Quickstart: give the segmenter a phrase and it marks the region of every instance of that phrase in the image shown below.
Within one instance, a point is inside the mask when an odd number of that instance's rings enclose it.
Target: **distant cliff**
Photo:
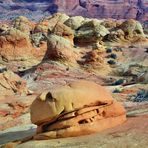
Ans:
[[[103,18],[108,18],[123,19],[132,18],[137,19],[141,21],[146,21],[148,18],[148,0],[34,0],[36,1],[30,0],[0,0],[0,12],[1,14],[0,19],[10,19],[21,14],[31,18],[32,19],[38,19],[44,16],[52,14],[59,11],[64,12],[70,15],[81,15],[86,17]]]
[[[104,18],[110,18],[121,19],[132,18],[140,20],[144,20],[148,19],[148,0],[67,0],[63,1],[59,0],[55,0],[55,2],[57,5],[59,9],[59,11],[67,12],[68,14],[77,15],[81,15],[89,17]]]

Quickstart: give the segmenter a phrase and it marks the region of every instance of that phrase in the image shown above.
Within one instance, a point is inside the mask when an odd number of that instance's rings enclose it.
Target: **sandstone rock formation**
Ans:
[[[144,34],[142,24],[141,26],[140,22],[130,19],[131,20],[128,20],[122,23],[119,27],[121,29],[122,29],[127,37],[129,36],[129,38],[135,36],[133,35],[137,36],[136,35],[146,36]]]
[[[81,16],[73,16],[75,17],[70,17],[66,22],[65,20],[65,24],[70,27],[74,30],[78,29],[83,23],[85,19]]]
[[[17,17],[17,18],[13,20],[12,24],[13,28],[15,28],[21,31],[22,32],[29,34],[31,33],[29,32],[33,29],[34,25],[34,24],[25,17],[24,16],[21,16]]]
[[[105,46],[110,42],[115,44],[122,43],[128,44],[142,42],[146,42],[147,40],[145,35],[141,24],[137,21],[131,19],[124,21],[115,21],[111,19],[103,20],[84,18],[81,16],[70,17],[65,14],[61,13],[55,13],[54,15],[45,18],[36,23],[30,21],[25,17],[21,16],[15,19],[10,23],[5,23],[0,25],[0,60],[8,63],[16,61],[20,63],[31,66],[39,63],[43,60],[57,60],[67,61],[72,63],[78,63],[78,61],[82,61],[84,56],[92,57],[86,61],[86,63],[94,60],[95,61],[100,61],[97,63],[102,63],[103,61],[101,56],[96,52],[105,52]],[[89,54],[80,51],[83,45],[89,52]],[[89,51],[94,49],[95,51]]]
[[[98,41],[101,41],[102,40],[102,36],[103,37],[108,34],[109,34],[109,32],[104,26],[100,25],[100,22],[96,20],[93,20],[85,23],[76,30],[75,41],[79,43],[94,43]]]
[[[7,31],[3,32],[0,36],[0,54],[3,59],[7,61],[16,60],[25,60],[29,58],[30,55],[30,57],[34,56],[32,54],[32,50],[31,46],[32,47],[29,37],[30,36],[21,31],[14,28],[11,28]]]
[[[51,32],[53,29],[56,25],[56,24],[60,23],[64,23],[65,21],[69,19],[69,16],[63,13],[55,13],[55,14],[42,20],[38,23],[37,24],[35,27],[34,31],[35,33],[40,32],[47,34],[49,29]]]
[[[66,26],[66,25],[61,23],[57,23],[54,27],[52,31],[50,32],[56,35],[60,36],[68,40],[73,44],[74,34],[74,33],[71,29],[70,27]]]
[[[142,26],[138,21],[130,19],[130,20],[125,21],[116,27],[112,28],[112,31],[104,37],[104,41],[107,40],[107,41],[116,42],[120,42],[120,43],[122,42],[133,43],[145,41],[147,40],[144,33]]]
[[[0,93],[1,97],[6,95],[9,96],[16,94],[28,94],[28,90],[26,84],[26,82],[21,78],[17,75],[15,74],[11,71],[5,71],[2,73],[0,73]]]
[[[23,28],[19,23],[18,27],[16,22],[15,26],[16,24],[15,28],[13,25],[12,27],[9,25],[2,25],[0,28],[0,60],[3,61],[10,63],[11,61],[26,62],[26,66],[27,64],[27,62],[31,64],[32,65],[37,62],[42,60],[44,56],[47,49],[47,43],[43,42],[41,42],[45,40],[43,35],[40,36],[36,34],[31,34],[30,36],[31,28],[28,28],[28,26],[24,26],[28,29]],[[41,48],[36,48],[38,46]],[[19,29],[16,29],[17,28]]]
[[[125,110],[119,103],[115,101],[109,93],[102,87],[98,85],[93,82],[85,81],[77,81],[79,82],[74,82],[66,86],[48,91],[44,92],[39,96],[36,99],[31,106],[31,119],[33,123],[38,125],[37,134],[32,138],[39,140],[64,137],[77,136],[82,135],[89,134],[103,130],[107,128],[110,128],[122,123],[126,120]],[[38,109],[42,107],[42,110]]]
[[[117,27],[122,24],[122,21],[113,19],[106,19],[102,21],[101,24],[102,25],[106,28],[110,30],[113,28]]]
[[[75,57],[74,49],[73,48],[73,44],[68,40],[63,37],[51,34],[48,37],[47,43],[48,49],[46,55],[46,59],[56,60],[67,61],[74,61]]]

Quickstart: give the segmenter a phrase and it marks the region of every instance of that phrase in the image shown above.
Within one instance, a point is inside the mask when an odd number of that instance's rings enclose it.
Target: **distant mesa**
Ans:
[[[101,19],[105,18],[124,19],[136,19],[142,21],[142,22],[147,21],[148,15],[148,5],[147,1],[143,0],[136,0],[132,1],[126,0],[107,0],[103,1],[97,0],[96,1],[92,0],[38,0],[34,1],[30,0],[6,0],[4,1],[0,0],[0,5],[1,19],[4,20],[10,19],[13,16],[23,15],[27,16],[31,19],[39,20],[41,17],[53,14],[57,12],[63,12],[69,15],[73,16],[80,15],[84,17],[95,18],[101,18]],[[10,15],[9,11],[10,13],[11,11],[11,17]]]

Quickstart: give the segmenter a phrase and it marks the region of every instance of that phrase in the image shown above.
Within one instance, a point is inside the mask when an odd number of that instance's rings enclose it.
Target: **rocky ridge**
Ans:
[[[30,106],[35,99],[42,98],[42,103],[46,103],[48,101],[53,103],[54,100],[50,100],[54,94],[54,90],[60,90],[61,87],[67,86],[77,80],[84,80],[93,81],[100,85],[105,85],[114,99],[122,103],[127,111],[128,121],[125,125],[125,129],[131,126],[130,121],[137,122],[142,119],[147,120],[147,116],[141,116],[147,114],[147,87],[148,59],[147,54],[148,42],[147,35],[144,31],[141,23],[133,19],[125,20],[118,20],[106,19],[102,20],[86,18],[81,16],[72,16],[72,17],[62,13],[57,13],[42,19],[38,22],[33,22],[26,18],[21,16],[13,20],[9,23],[1,23],[0,28],[0,74],[3,81],[0,85],[2,92],[0,99],[0,129],[5,130],[10,127],[26,125],[30,126],[31,122],[29,112]],[[59,122],[51,127],[47,125],[50,120],[38,124],[38,129],[39,133],[36,138],[49,137],[54,135],[61,132],[61,128],[51,136],[51,130],[56,129],[60,124],[62,128],[69,123],[70,125],[70,129],[73,128],[70,121],[78,121],[79,113],[84,110],[79,108],[76,112],[77,116],[73,118],[77,120],[68,120],[68,122]],[[7,134],[12,137],[13,133],[8,133],[9,129],[5,134],[1,134],[0,137],[6,141],[19,140],[21,137],[10,138]],[[79,93],[84,94],[79,89],[82,85],[79,86],[75,85],[69,90],[78,90],[78,93],[72,93],[72,97]],[[91,124],[92,117],[97,112],[93,107],[93,112],[89,112],[90,117],[87,121]],[[104,108],[110,117],[110,111],[114,117],[114,113],[111,108]],[[142,136],[145,136],[143,128],[145,128],[146,124],[139,131]],[[140,116],[139,118],[136,117],[134,121],[129,118],[132,116]],[[136,126],[132,128],[133,134],[136,130]],[[56,95],[58,96],[53,98],[58,98],[64,95]],[[84,89],[84,92],[88,91],[91,97],[91,92]],[[67,90],[64,94],[71,94]],[[86,112],[84,112],[83,117],[86,118]],[[106,121],[106,115],[102,115],[102,116]],[[118,105],[110,106],[120,108]],[[67,119],[65,113],[62,117]],[[48,127],[44,130],[44,124]],[[88,105],[89,100],[85,103]],[[127,130],[123,130],[126,134]],[[71,117],[70,113],[67,115]],[[49,94],[43,93],[44,91]],[[51,112],[47,107],[46,109]],[[22,146],[27,143],[18,146]],[[61,109],[58,113],[62,111]]]
[[[44,16],[45,16],[58,12],[63,12],[69,15],[82,15],[83,17],[104,18],[125,19],[136,19],[142,21],[147,21],[148,13],[148,2],[145,0],[111,0],[113,1],[107,0],[103,1],[99,0],[62,0],[64,1],[58,0],[47,0],[41,1],[39,0],[34,2],[27,0],[20,0],[22,1],[14,0],[5,0],[0,2],[0,10],[2,14],[0,19],[12,19],[17,16],[20,15],[30,16],[31,19],[37,19],[37,20]]]

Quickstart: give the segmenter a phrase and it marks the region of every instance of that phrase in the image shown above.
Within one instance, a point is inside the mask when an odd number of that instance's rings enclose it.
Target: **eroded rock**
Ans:
[[[0,73],[0,92],[1,96],[6,96],[4,95],[10,96],[16,94],[28,94],[29,91],[28,90],[26,84],[26,82],[17,75],[15,74],[11,71],[5,71],[2,73]]]
[[[48,41],[47,42],[48,48],[46,56],[47,59],[57,60],[66,61],[74,61],[76,54],[74,52],[73,46],[71,42],[63,37],[52,34],[51,33],[48,37]]]
[[[81,16],[73,16],[75,17],[70,17],[64,24],[70,27],[74,30],[78,29],[83,23],[85,19]]]
[[[27,20],[29,19],[23,16],[21,16],[17,17],[17,18],[13,20],[12,25],[13,27],[25,33],[30,34],[30,31],[33,29],[34,25],[31,21]]]
[[[75,37],[75,41],[79,43],[94,43],[102,40],[102,39],[105,35],[109,34],[109,31],[103,26],[99,24],[101,23],[96,20],[93,20],[85,23],[77,29]]]
[[[113,127],[124,122],[126,119],[125,111],[121,104],[115,101],[109,93],[102,87],[98,85],[93,82],[85,81],[77,81],[79,82],[74,82],[66,86],[52,90],[44,92],[39,96],[36,99],[31,106],[31,122],[38,125],[37,134],[33,138],[39,140],[64,137],[76,136],[94,133],[105,129]],[[40,107],[43,110],[39,110]]]
[[[31,48],[32,46],[28,35],[22,32],[21,31],[14,28],[12,28],[10,29],[1,35],[0,36],[0,54],[2,58],[6,61],[17,60],[26,60],[28,58],[33,56],[32,54],[32,50]]]

